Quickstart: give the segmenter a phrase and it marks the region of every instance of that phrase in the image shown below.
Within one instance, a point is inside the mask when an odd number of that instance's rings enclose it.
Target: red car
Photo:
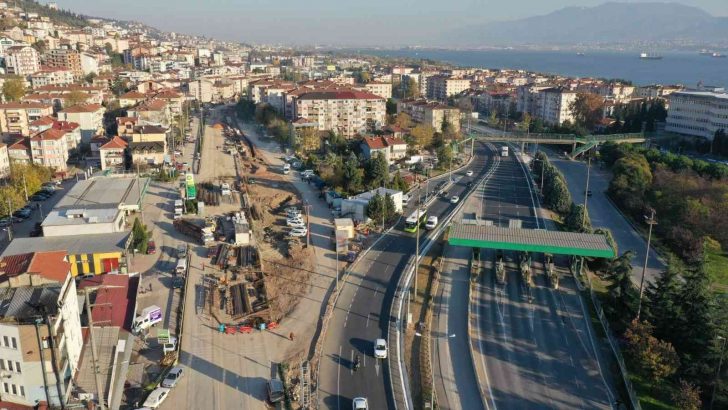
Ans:
[[[155,254],[156,252],[156,246],[154,241],[149,241],[148,243],[147,250],[147,254]]]

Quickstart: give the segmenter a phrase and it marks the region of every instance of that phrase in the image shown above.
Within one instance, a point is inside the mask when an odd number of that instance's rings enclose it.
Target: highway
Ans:
[[[533,286],[527,287],[518,269],[518,255],[514,252],[505,252],[507,273],[505,284],[497,284],[494,272],[495,250],[483,250],[480,258],[486,263],[481,278],[474,288],[471,309],[472,343],[473,355],[487,409],[610,408],[615,400],[612,383],[601,359],[584,303],[577,291],[574,279],[567,271],[568,261],[566,257],[556,259],[560,280],[559,290],[553,290],[544,274],[543,255],[533,254]],[[553,229],[551,221],[541,220],[537,196],[530,190],[531,183],[514,155],[500,161],[492,178],[470,198],[473,203],[468,205],[465,210],[480,209],[479,218],[493,221],[493,225],[508,226],[509,219],[521,219],[523,229]]]
[[[416,247],[414,234],[402,232],[401,225],[385,234],[370,250],[353,265],[346,277],[326,334],[319,372],[318,399],[320,408],[343,409],[351,408],[351,402],[354,397],[367,397],[370,409],[394,408],[394,404],[391,395],[387,360],[374,360],[373,355],[373,343],[375,339],[385,337],[391,320],[390,308],[397,283]],[[441,220],[457,206],[449,202],[449,196],[455,195],[464,196],[469,181],[479,178],[485,173],[488,149],[481,143],[476,143],[473,160],[467,168],[459,171],[453,177],[456,182],[448,191],[448,198],[436,198],[428,208],[428,214],[438,216]],[[362,362],[361,368],[354,373],[352,366],[356,355],[360,355]],[[474,177],[463,176],[467,169],[474,171]],[[388,341],[390,352],[394,347],[394,342]],[[425,236],[428,232],[423,230],[420,235]]]

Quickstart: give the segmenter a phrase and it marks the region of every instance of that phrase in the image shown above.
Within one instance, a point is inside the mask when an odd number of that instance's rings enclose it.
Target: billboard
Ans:
[[[193,174],[191,173],[187,173],[185,178],[186,194],[186,199],[191,200],[192,200],[196,199],[196,189],[194,181]]]

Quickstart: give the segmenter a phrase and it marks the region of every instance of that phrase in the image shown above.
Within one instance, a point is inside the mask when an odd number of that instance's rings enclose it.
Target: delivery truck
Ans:
[[[153,305],[143,309],[139,315],[133,320],[132,329],[133,333],[137,334],[149,328],[162,321],[162,310],[159,306]]]

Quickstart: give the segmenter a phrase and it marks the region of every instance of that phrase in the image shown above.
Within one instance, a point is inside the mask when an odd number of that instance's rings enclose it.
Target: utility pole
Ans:
[[[643,297],[644,285],[645,274],[649,256],[650,249],[651,237],[653,226],[657,224],[655,217],[655,212],[652,208],[650,217],[645,216],[646,221],[649,226],[648,235],[648,239],[645,254],[645,259],[642,270],[639,292],[639,300],[637,313],[636,318],[639,320],[641,312],[642,301]]]
[[[25,174],[23,174],[23,184],[24,188],[25,200],[27,203],[28,199],[28,195],[26,179]]]
[[[138,203],[141,221],[143,225],[144,223],[144,219],[143,206],[142,195],[141,180],[139,172],[139,165],[137,162],[137,175],[136,180],[138,188],[139,201]]]
[[[12,221],[13,216],[13,212],[11,200],[10,198],[7,199],[8,207],[8,214],[10,219],[10,223],[8,225],[8,242],[12,241],[12,231],[13,219]]]
[[[585,226],[587,213],[588,213],[587,209],[588,195],[589,191],[590,169],[591,161],[591,157],[592,156],[588,155],[588,159],[587,176],[584,195],[584,211],[582,221],[582,226]],[[587,154],[589,154],[589,151],[587,151]]]
[[[89,332],[91,344],[91,348],[94,371],[94,375],[96,386],[98,403],[100,410],[105,410],[103,389],[99,373],[98,371],[97,352],[96,344],[94,334],[94,326],[91,311],[91,307],[89,299],[89,288],[84,288],[84,294],[86,307],[86,311],[89,327]]]
[[[416,301],[417,295],[417,288],[418,283],[417,278],[419,262],[419,252],[420,254],[419,245],[419,240],[420,218],[420,208],[418,205],[417,212],[417,218],[416,225],[417,223],[415,234],[416,232],[416,253],[415,257],[414,278],[414,292],[413,296],[415,302]]]

